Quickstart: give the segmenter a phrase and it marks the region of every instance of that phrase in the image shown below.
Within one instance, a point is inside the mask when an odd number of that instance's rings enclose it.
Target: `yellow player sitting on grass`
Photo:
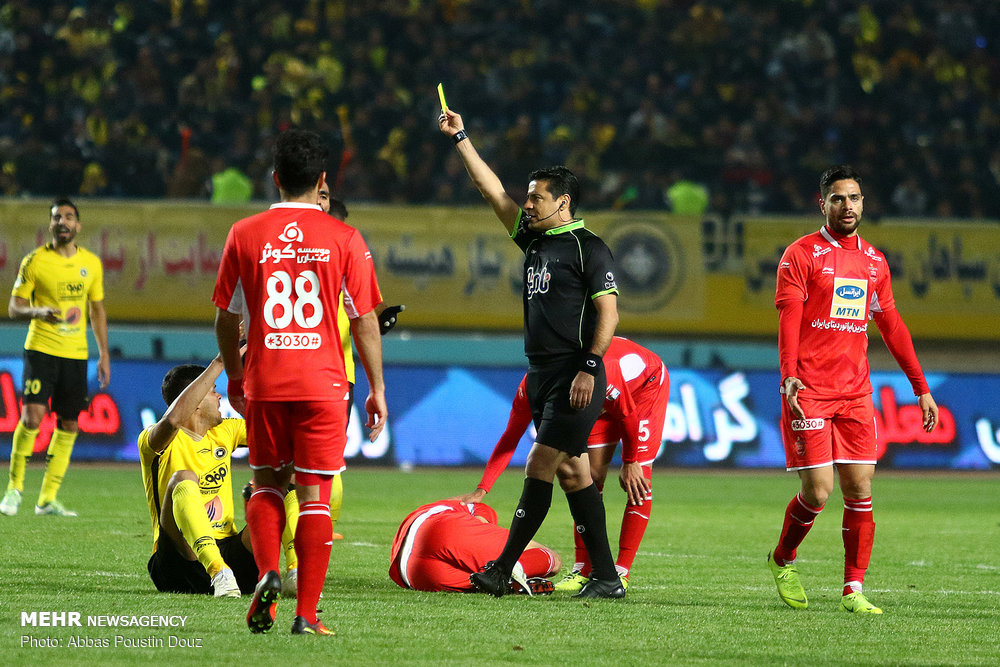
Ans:
[[[224,368],[218,355],[207,367],[191,364],[177,366],[168,371],[161,385],[162,396],[169,407],[159,421],[141,432],[138,441],[143,479],[153,528],[154,550],[147,567],[155,587],[162,592],[212,594],[216,597],[234,597],[252,593],[259,577],[253,557],[249,530],[235,530],[232,485],[231,454],[236,447],[246,445],[246,425],[243,419],[223,419],[220,410],[221,395],[215,389],[215,382]],[[284,597],[295,597],[297,565],[292,536],[299,510],[296,495],[293,490],[285,496],[286,530],[282,537],[287,573],[282,577]]]

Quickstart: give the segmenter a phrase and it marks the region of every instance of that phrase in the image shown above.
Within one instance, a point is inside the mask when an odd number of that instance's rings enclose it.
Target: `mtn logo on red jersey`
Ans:
[[[838,319],[863,320],[867,319],[866,299],[868,287],[868,281],[864,279],[857,279],[836,277],[834,281],[833,296],[831,303],[830,317]]]

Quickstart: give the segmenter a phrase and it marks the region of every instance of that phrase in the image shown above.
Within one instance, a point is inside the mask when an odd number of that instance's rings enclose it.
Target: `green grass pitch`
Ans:
[[[810,600],[809,610],[795,611],[779,602],[764,558],[777,538],[783,508],[798,487],[791,473],[657,470],[654,479],[656,503],[626,600],[582,603],[560,594],[540,598],[418,593],[397,588],[386,575],[389,544],[401,518],[420,504],[473,489],[480,471],[351,469],[344,476],[345,500],[339,528],[346,540],[335,543],[320,616],[337,634],[336,638],[290,636],[294,602],[279,602],[276,626],[267,635],[250,635],[244,621],[248,600],[157,594],[144,569],[150,550],[149,524],[137,466],[71,466],[60,499],[81,514],[75,519],[34,516],[32,509],[42,469],[29,467],[25,502],[18,517],[0,517],[0,652],[6,665],[115,664],[215,664],[394,665],[662,665],[712,664],[871,665],[997,664],[1000,660],[1000,520],[996,474],[878,474],[875,481],[876,542],[865,593],[886,612],[880,617],[857,617],[839,610],[842,559],[840,495],[836,492],[798,554],[800,569]],[[572,562],[571,524],[565,502],[558,492],[538,538]],[[186,615],[184,628],[124,628],[86,627],[88,615]],[[507,525],[520,491],[521,473],[509,471],[487,497]],[[21,613],[35,611],[80,612],[85,627],[23,627]],[[624,497],[612,478],[606,500],[614,550]],[[112,647],[69,647],[71,637],[78,643],[112,642]],[[239,488],[250,475],[238,464],[233,485]]]

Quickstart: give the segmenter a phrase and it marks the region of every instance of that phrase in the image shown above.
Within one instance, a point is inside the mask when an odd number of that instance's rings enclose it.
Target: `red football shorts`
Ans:
[[[466,512],[445,511],[428,517],[416,529],[411,549],[400,551],[400,567],[412,589],[426,591],[470,591],[474,588],[468,579],[471,574],[480,570],[490,560],[495,559],[505,546],[509,531],[493,523],[484,523]],[[543,576],[550,572],[525,572],[528,577]]]
[[[664,379],[663,383],[642,390],[636,398],[637,433],[631,435],[638,444],[637,461],[643,465],[649,465],[657,458],[662,441],[662,436],[669,399],[669,380],[664,371],[661,375]],[[602,415],[597,421],[588,438],[588,448],[610,445],[614,445],[625,438],[625,422],[619,419]]]
[[[873,464],[877,462],[877,437],[874,415],[874,407],[871,395],[848,399],[824,400],[810,399],[799,395],[799,404],[805,413],[806,419],[795,419],[783,395],[781,428],[788,471],[825,466],[838,463]]]
[[[345,469],[344,453],[346,445],[347,415],[342,401],[256,401],[248,399],[246,408],[247,436],[250,468],[269,468],[278,470],[293,462],[297,471],[328,475],[340,473]]]

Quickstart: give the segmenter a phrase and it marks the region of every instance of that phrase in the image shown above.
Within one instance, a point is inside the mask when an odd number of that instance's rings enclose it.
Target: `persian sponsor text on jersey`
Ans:
[[[843,299],[850,300],[855,300],[863,297],[865,293],[863,289],[853,285],[843,285],[838,287],[836,291],[837,296]]]
[[[857,324],[853,322],[838,322],[827,320],[815,319],[809,325],[817,329],[833,330],[851,333],[866,333],[867,329],[867,324]]]
[[[314,262],[330,262],[330,252],[329,248],[293,248],[290,243],[283,248],[274,248],[270,243],[266,243],[262,249],[261,258],[258,263],[262,264],[268,261],[277,263],[284,259],[293,259],[299,264]]]

